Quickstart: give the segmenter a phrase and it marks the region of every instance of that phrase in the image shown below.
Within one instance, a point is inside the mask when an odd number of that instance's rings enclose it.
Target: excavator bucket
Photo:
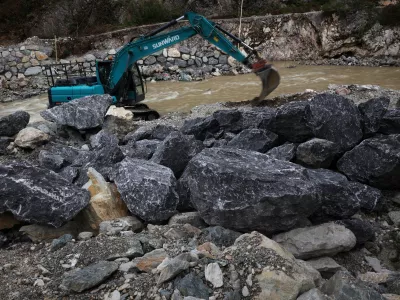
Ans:
[[[260,95],[258,99],[260,100],[264,100],[266,96],[267,96],[271,93],[279,86],[280,82],[280,77],[279,72],[271,65],[269,65],[260,70],[255,71],[256,75],[261,78],[262,84],[262,90]]]

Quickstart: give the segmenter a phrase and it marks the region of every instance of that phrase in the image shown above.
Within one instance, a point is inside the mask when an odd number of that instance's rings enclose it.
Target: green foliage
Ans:
[[[400,26],[400,1],[399,3],[392,5],[387,6],[383,8],[380,14],[379,18],[379,22],[381,25],[388,26]]]
[[[138,1],[128,1],[127,6],[128,15],[130,16],[128,23],[128,25],[140,25],[156,23],[162,22],[169,21],[180,16],[184,13],[183,8],[169,7],[165,5],[159,0],[140,0]]]

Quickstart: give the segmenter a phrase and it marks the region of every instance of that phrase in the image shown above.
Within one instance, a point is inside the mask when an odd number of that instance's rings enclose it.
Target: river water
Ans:
[[[240,101],[252,99],[260,93],[261,84],[258,78],[253,74],[215,77],[207,80],[196,82],[173,82],[169,81],[163,82],[148,83],[148,92],[144,103],[163,114],[170,112],[183,111],[188,112],[191,108],[200,104],[208,104],[217,102]],[[269,97],[291,93],[301,92],[308,88],[319,91],[327,89],[329,84],[371,84],[393,89],[400,89],[400,68],[389,67],[323,66],[315,66],[297,65],[292,62],[279,62],[274,64],[281,74],[281,84]],[[6,115],[18,110],[25,110],[31,114],[31,121],[40,120],[39,112],[47,108],[47,94],[32,98],[8,103],[0,103],[0,116]],[[295,64],[296,68],[288,68]]]

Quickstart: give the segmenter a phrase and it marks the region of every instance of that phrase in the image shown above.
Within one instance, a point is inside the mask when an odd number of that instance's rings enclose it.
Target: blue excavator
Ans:
[[[228,55],[252,69],[255,74],[259,76],[262,82],[262,91],[257,99],[262,100],[280,84],[280,75],[273,66],[260,57],[257,51],[232,34],[223,29],[220,25],[213,22],[198,14],[188,11],[184,16],[171,21],[158,29],[144,36],[131,40],[118,51],[112,60],[96,61],[96,76],[88,77],[71,77],[54,81],[52,76],[53,83],[48,92],[50,108],[78,98],[98,94],[108,94],[112,96],[116,106],[123,107],[132,111],[136,117],[147,120],[158,119],[159,114],[145,105],[138,103],[145,99],[144,81],[140,72],[137,62],[145,57],[195,36],[199,35],[213,44]],[[182,20],[187,20],[190,25],[165,33],[161,33]],[[248,51],[249,55],[243,54],[235,44],[239,45]],[[233,39],[232,43],[228,38]]]

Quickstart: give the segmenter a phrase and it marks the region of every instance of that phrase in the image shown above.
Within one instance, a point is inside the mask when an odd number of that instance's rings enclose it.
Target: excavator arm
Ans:
[[[280,81],[279,73],[275,69],[259,56],[257,52],[238,38],[226,31],[218,25],[202,16],[192,12],[188,12],[184,16],[172,21],[158,29],[147,35],[131,41],[120,49],[115,55],[108,80],[108,89],[112,91],[117,88],[125,73],[131,68],[134,63],[143,58],[188,39],[198,34],[224,52],[250,68],[261,78],[263,86],[261,94],[258,98],[262,100],[278,86]],[[176,25],[178,21],[187,19],[190,25],[160,35],[160,33],[170,27]],[[226,36],[240,44],[250,52],[249,56],[244,55]]]

